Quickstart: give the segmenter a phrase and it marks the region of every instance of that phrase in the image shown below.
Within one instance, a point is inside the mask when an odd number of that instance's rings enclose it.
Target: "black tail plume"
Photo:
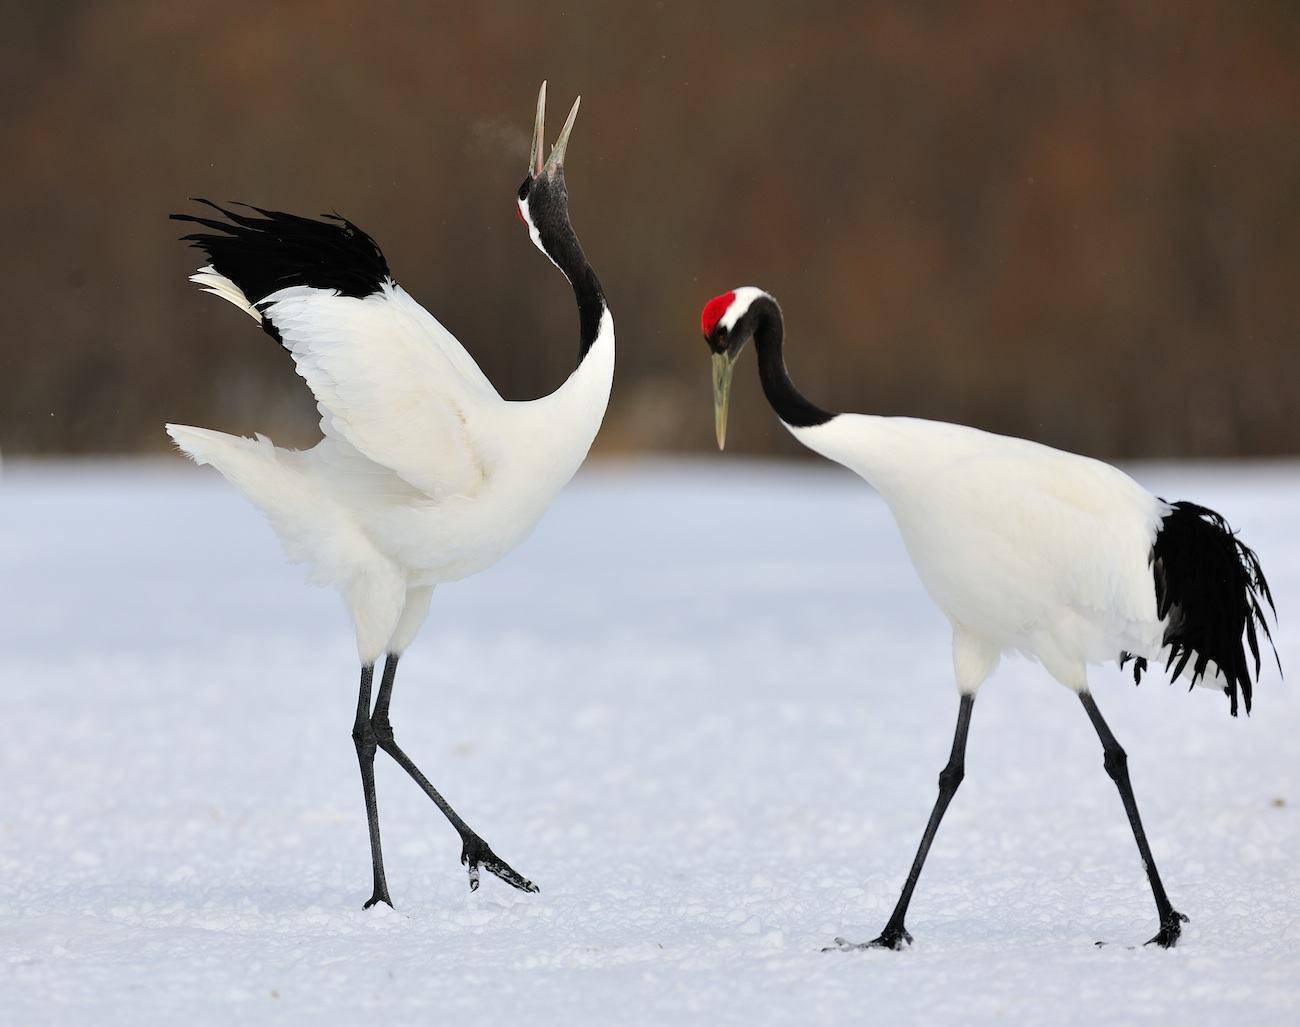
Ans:
[[[1150,559],[1153,574],[1158,617],[1168,620],[1163,640],[1172,681],[1191,663],[1191,685],[1203,677],[1211,663],[1222,674],[1233,717],[1238,714],[1239,697],[1249,715],[1251,708],[1253,679],[1258,679],[1261,666],[1259,636],[1261,630],[1282,670],[1264,612],[1265,602],[1276,617],[1274,601],[1256,553],[1239,540],[1220,514],[1191,502],[1174,502],[1156,537]],[[1135,659],[1134,678],[1138,681],[1147,661]]]

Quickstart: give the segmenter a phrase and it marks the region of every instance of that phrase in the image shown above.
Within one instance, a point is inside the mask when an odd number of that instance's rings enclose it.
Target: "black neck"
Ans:
[[[571,268],[561,265],[572,285],[580,319],[580,347],[578,359],[579,365],[596,340],[606,303],[600,283],[594,271],[586,261],[579,245],[578,254],[582,266]]]
[[[797,390],[789,376],[783,357],[783,318],[779,307],[770,297],[760,296],[750,308],[757,318],[754,339],[759,365],[760,378],[766,398],[779,418],[791,427],[809,427],[825,423],[837,415],[821,408],[809,401]]]
[[[557,178],[558,195],[540,211],[536,212],[538,233],[546,252],[567,277],[573,289],[580,320],[580,348],[578,362],[580,363],[596,340],[606,303],[600,283],[585,255],[570,222],[567,209],[567,196],[561,176]]]

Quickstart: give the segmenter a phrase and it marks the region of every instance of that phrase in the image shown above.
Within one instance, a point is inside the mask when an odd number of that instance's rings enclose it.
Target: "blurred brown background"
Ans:
[[[1106,457],[1300,453],[1300,4],[1271,2],[678,3],[4,3],[0,64],[4,268],[0,323],[0,446],[7,454],[164,450],[163,420],[178,420],[305,444],[315,437],[313,405],[284,353],[241,314],[185,283],[196,261],[166,217],[196,194],[309,213],[339,210],[379,239],[397,278],[464,342],[507,398],[535,397],[558,386],[576,355],[576,318],[567,286],[528,242],[513,213],[538,82],[550,78],[552,136],[575,92],[585,97],[568,158],[572,217],[617,315],[619,366],[602,451],[702,449],[713,444],[710,396],[697,312],[707,297],[742,283],[766,286],[784,303],[794,379],[823,406],[958,420]],[[739,375],[731,436],[737,449],[793,452],[749,373]]]

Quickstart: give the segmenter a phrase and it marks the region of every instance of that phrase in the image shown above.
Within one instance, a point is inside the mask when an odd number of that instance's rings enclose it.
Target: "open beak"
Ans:
[[[736,357],[729,352],[712,354],[712,377],[715,412],[715,426],[717,442],[720,450],[725,449],[725,444],[730,390]]]
[[[546,83],[544,80],[539,91],[537,103],[530,159],[530,173],[536,178],[548,170],[551,174],[562,168],[569,138],[579,108],[581,96],[575,100],[560,134],[551,150],[549,157],[543,161],[546,93]]]

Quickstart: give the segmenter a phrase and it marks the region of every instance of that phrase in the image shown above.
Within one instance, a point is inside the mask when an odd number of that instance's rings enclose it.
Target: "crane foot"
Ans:
[[[1172,909],[1162,919],[1160,929],[1157,934],[1148,941],[1147,945],[1157,945],[1162,948],[1173,948],[1177,943],[1181,934],[1181,924],[1189,921],[1188,917]]]
[[[488,871],[516,889],[526,892],[534,893],[539,891],[538,886],[522,876],[492,851],[488,844],[474,833],[463,837],[461,863],[467,867],[470,891],[477,891],[480,881],[480,868]]]
[[[838,951],[849,952],[878,948],[898,951],[912,944],[913,939],[909,932],[903,927],[887,927],[880,936],[868,942],[853,943],[842,937],[835,937],[833,945],[823,948],[822,952]]]

